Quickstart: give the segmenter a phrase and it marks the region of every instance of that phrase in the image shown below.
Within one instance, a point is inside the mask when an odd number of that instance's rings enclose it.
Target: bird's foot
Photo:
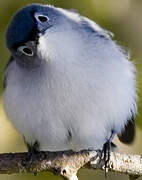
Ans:
[[[107,175],[108,169],[108,165],[110,158],[110,144],[109,139],[105,144],[104,142],[103,148],[101,152],[100,163],[102,161],[104,166],[105,174],[105,178]]]
[[[110,137],[106,142],[105,144],[104,142],[103,148],[101,152],[101,158],[100,159],[104,161],[105,177],[106,175],[106,174],[108,171],[108,165],[110,158],[110,153],[111,145],[113,146],[111,147],[116,147],[115,144],[112,143],[112,141],[116,133],[114,133],[116,132],[112,130],[111,132],[111,136]]]
[[[40,158],[39,148],[39,144],[36,142],[32,145],[27,144],[28,151],[28,155],[26,159],[26,163],[30,168],[34,162],[39,160]],[[34,173],[34,175],[37,175],[37,173]]]
[[[105,175],[106,177],[106,173],[108,172],[108,165],[110,158],[110,148],[111,144],[109,140],[105,143],[104,142],[103,148],[101,152],[101,160],[105,161],[104,162]]]
[[[33,149],[29,149],[28,151],[27,162],[31,165],[34,161],[38,159],[38,156],[39,152],[38,151]]]
[[[35,160],[37,160],[39,152],[39,146],[38,142],[35,142],[35,143],[31,145],[32,144],[27,144],[28,152],[27,161],[29,164],[33,164],[31,163]]]

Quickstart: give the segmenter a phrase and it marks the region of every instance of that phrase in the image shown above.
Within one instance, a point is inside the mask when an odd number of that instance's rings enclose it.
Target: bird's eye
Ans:
[[[26,46],[22,46],[17,49],[25,55],[28,56],[33,56],[33,52],[32,49]]]
[[[43,15],[38,15],[37,18],[40,22],[45,22],[49,20],[49,18],[47,16]]]

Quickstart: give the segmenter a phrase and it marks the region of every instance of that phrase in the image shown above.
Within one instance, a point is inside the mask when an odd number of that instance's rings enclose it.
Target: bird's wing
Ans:
[[[6,72],[8,67],[14,59],[12,56],[11,56],[4,70],[3,81],[3,88],[5,89],[6,88],[7,78],[7,72]]]
[[[131,119],[128,120],[127,124],[126,124],[124,129],[121,134],[119,134],[117,135],[120,141],[126,144],[128,144],[132,143],[135,137],[135,125],[134,116],[132,116]]]

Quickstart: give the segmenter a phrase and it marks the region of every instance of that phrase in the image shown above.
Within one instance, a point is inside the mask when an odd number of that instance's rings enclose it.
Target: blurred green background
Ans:
[[[118,146],[120,152],[142,154],[142,112],[141,107],[142,107],[140,98],[142,95],[142,34],[142,0],[47,0],[23,0],[0,0],[0,85],[0,93],[2,96],[2,74],[5,66],[9,57],[9,53],[5,45],[4,33],[9,22],[11,17],[16,10],[22,7],[27,4],[36,2],[46,4],[50,4],[64,8],[71,9],[77,9],[81,14],[90,18],[94,20],[104,28],[111,31],[115,34],[115,39],[120,45],[124,46],[127,50],[136,66],[137,70],[138,89],[139,97],[139,112],[137,118],[137,130],[135,142],[131,146],[127,146],[122,144],[115,138],[115,142]],[[10,123],[6,118],[2,106],[2,98],[0,101],[0,153],[11,152],[26,151],[22,138],[19,136]],[[61,179],[60,177],[54,176],[50,173],[46,173],[35,176],[31,174],[27,175],[0,175],[0,180],[28,180]],[[87,170],[82,169],[79,173],[80,179],[85,180],[85,179],[94,180],[105,179],[104,172]],[[127,175],[122,175],[115,173],[108,173],[107,179],[128,179]]]

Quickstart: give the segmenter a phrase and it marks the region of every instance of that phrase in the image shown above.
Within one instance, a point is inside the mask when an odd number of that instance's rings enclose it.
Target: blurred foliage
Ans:
[[[137,70],[138,89],[139,97],[139,112],[137,118],[137,136],[133,146],[129,147],[120,143],[116,140],[117,144],[121,152],[130,152],[137,153],[141,154],[142,146],[139,142],[141,142],[142,132],[141,133],[142,123],[142,112],[141,108],[142,86],[142,49],[142,20],[142,0],[78,0],[34,0],[23,0],[25,1],[17,0],[0,0],[0,64],[0,94],[2,94],[2,74],[9,57],[9,52],[6,47],[5,44],[4,34],[11,17],[17,10],[25,5],[32,3],[37,3],[50,4],[64,8],[71,9],[77,9],[81,14],[90,18],[94,20],[104,28],[111,31],[115,34],[115,40],[121,45],[127,49],[130,56],[136,66]],[[7,121],[4,113],[2,107],[2,103],[0,100],[0,152],[23,151],[25,150],[25,147],[21,137],[17,133],[12,126],[9,121]],[[54,176],[50,173],[46,173],[44,174],[40,174],[36,176],[30,175],[0,175],[0,179],[7,180],[34,180],[38,179],[39,180],[48,179],[57,180],[62,178]],[[83,180],[87,179],[91,180],[96,179],[105,179],[104,173],[98,171],[94,172],[90,170],[81,170],[79,174],[80,178]],[[113,173],[109,173],[107,179],[128,179],[128,177],[123,175],[123,176]]]

